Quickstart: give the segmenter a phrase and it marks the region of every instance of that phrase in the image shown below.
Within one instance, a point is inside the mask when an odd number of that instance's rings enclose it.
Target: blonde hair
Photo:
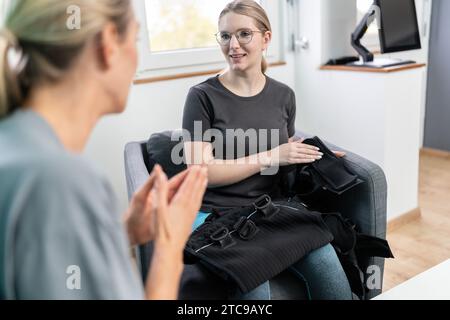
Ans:
[[[65,75],[82,51],[88,41],[98,36],[107,22],[113,22],[117,27],[119,35],[123,37],[126,33],[130,19],[131,7],[130,0],[13,0],[3,28],[0,32],[0,119],[8,115],[21,105],[29,92],[36,84],[57,82]],[[79,8],[80,22],[79,28],[70,28],[68,22],[70,17],[69,8]]]
[[[270,21],[266,12],[258,3],[252,0],[236,0],[226,5],[219,17],[219,22],[227,13],[233,13],[250,17],[254,19],[257,27],[261,32],[265,32],[269,31],[272,32],[272,29]],[[262,56],[262,62],[261,69],[264,74],[267,70],[268,66],[266,59]]]

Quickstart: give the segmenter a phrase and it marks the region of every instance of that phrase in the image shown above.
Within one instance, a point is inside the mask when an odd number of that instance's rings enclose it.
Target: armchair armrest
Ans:
[[[149,176],[148,170],[145,164],[144,153],[142,152],[142,148],[145,142],[130,142],[125,147],[125,166],[127,187],[129,199],[131,199],[132,195],[146,182]]]
[[[336,210],[346,217],[352,220],[357,226],[360,232],[385,239],[386,237],[387,215],[387,183],[385,175],[383,171],[379,166],[364,158],[356,154],[338,147],[331,143],[323,141],[332,151],[343,151],[347,154],[344,159],[348,165],[365,183],[361,184],[355,188],[350,190],[337,198],[336,206]],[[383,275],[384,259],[380,258],[372,258],[364,263],[365,268],[372,265],[377,265],[380,269],[382,279]],[[369,299],[381,293],[381,288],[369,291],[367,297]],[[303,138],[308,138],[312,136],[297,130],[296,137]],[[365,277],[370,276],[366,271]]]
[[[144,157],[145,152],[143,152],[145,147],[145,142],[130,142],[125,147],[124,155],[126,179],[128,194],[130,200],[135,192],[146,182],[149,177],[149,174]],[[148,271],[148,267],[150,263],[152,252],[152,243],[134,248],[134,254],[136,258],[137,266],[144,282]]]

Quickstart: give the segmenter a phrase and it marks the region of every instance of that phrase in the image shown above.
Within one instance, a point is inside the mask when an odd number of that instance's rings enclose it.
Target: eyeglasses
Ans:
[[[228,46],[234,34],[236,38],[241,45],[243,45],[247,44],[251,42],[255,33],[263,33],[263,31],[259,31],[246,29],[243,29],[236,32],[237,33],[223,32],[219,32],[215,35],[218,43],[222,46]]]

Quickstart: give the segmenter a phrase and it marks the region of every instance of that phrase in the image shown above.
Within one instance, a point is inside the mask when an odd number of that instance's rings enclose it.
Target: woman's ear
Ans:
[[[119,36],[118,31],[116,25],[111,22],[107,23],[100,34],[99,44],[99,56],[101,69],[102,68],[106,70],[111,68],[111,67],[115,62],[116,57],[118,56],[119,46]]]
[[[268,48],[271,42],[272,36],[272,32],[270,31],[266,31],[263,36],[263,50],[261,51],[266,51]]]

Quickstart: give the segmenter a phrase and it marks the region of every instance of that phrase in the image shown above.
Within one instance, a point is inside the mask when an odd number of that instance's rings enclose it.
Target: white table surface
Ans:
[[[450,259],[424,272],[388,291],[374,298],[373,300],[450,300]]]

